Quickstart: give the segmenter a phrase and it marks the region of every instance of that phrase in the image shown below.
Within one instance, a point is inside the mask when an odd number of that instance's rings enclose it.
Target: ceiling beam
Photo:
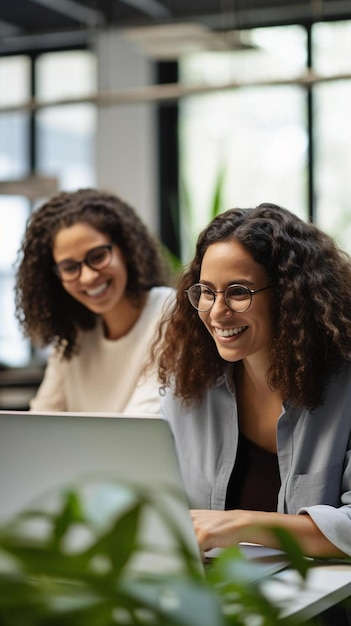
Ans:
[[[117,0],[131,7],[135,8],[139,10],[150,17],[157,19],[168,19],[172,17],[170,10],[165,6],[156,0]]]
[[[235,9],[204,13],[196,15],[192,15],[191,19],[197,21],[201,22],[214,29],[231,28],[245,29],[254,27],[267,26],[290,23],[302,23],[322,21],[326,18],[331,19],[337,19],[341,16],[350,16],[351,4],[350,0],[325,0],[321,2],[306,1],[304,2],[281,2],[279,5],[273,6],[267,3],[259,6],[254,6],[255,2],[247,2],[247,6],[238,4]]]
[[[32,2],[45,7],[57,13],[69,18],[77,21],[89,27],[95,27],[104,23],[105,19],[104,14],[100,11],[86,7],[72,0],[31,0]]]
[[[77,29],[79,30],[70,31],[25,35],[21,34],[15,35],[6,35],[1,32],[0,43],[0,55],[26,53],[30,50],[56,50],[79,47],[84,47],[88,45],[90,40],[90,34],[88,29]]]
[[[20,28],[9,22],[2,20],[0,20],[0,31],[1,37],[5,36],[12,36],[20,34],[22,32]]]
[[[44,101],[33,99],[22,104],[8,105],[0,105],[0,115],[9,113],[34,111],[53,107],[77,104],[90,104],[103,107],[151,102],[169,102],[186,97],[242,89],[262,87],[295,86],[305,89],[310,89],[312,85],[338,81],[351,80],[351,72],[326,75],[319,75],[311,71],[307,71],[302,75],[295,78],[246,81],[231,81],[215,85],[201,84],[188,86],[178,83],[145,86],[116,91],[100,92],[86,96]]]

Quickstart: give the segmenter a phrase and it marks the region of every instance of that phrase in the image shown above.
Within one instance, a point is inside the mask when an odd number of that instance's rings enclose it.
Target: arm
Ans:
[[[308,514],[295,515],[272,512],[237,510],[220,511],[212,510],[192,510],[191,515],[199,544],[202,551],[206,551],[215,547],[225,547],[242,542],[256,543],[275,548],[281,548],[277,539],[271,529],[278,527],[282,528],[293,534],[299,543],[305,555],[317,557],[345,557],[346,555],[325,537]]]

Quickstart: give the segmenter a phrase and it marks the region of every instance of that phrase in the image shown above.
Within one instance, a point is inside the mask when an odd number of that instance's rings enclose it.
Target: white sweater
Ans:
[[[30,402],[30,411],[108,412],[115,412],[146,414],[158,414],[160,410],[159,386],[155,369],[142,373],[143,368],[148,359],[150,345],[157,333],[164,304],[170,299],[173,292],[169,287],[155,287],[150,291],[144,308],[139,318],[128,334],[117,340],[109,340],[104,337],[101,323],[92,331],[83,333],[79,353],[67,361],[55,350],[49,358],[44,377],[36,395]]]

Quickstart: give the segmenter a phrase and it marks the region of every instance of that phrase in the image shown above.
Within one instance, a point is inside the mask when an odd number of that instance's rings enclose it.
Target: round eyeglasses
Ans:
[[[112,257],[112,252],[113,244],[107,244],[105,245],[97,246],[88,251],[85,257],[82,261],[77,261],[69,259],[66,259],[53,266],[53,270],[58,277],[63,282],[72,282],[78,280],[81,274],[82,267],[84,264],[95,271],[99,271],[107,267],[111,263]]]
[[[228,308],[237,313],[242,313],[248,310],[251,305],[253,295],[259,292],[263,291],[272,287],[271,285],[258,289],[254,290],[239,284],[234,284],[227,286],[225,290],[214,290],[202,283],[198,283],[193,285],[185,291],[191,305],[200,312],[206,312],[210,311],[214,304],[216,299],[216,294],[223,292],[224,300]]]

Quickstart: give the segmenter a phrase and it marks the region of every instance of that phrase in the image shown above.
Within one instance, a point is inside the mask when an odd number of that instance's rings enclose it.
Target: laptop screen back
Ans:
[[[126,499],[123,485],[128,484],[136,485],[141,491],[150,492],[158,506],[164,507],[169,518],[184,538],[189,550],[202,569],[201,559],[190,517],[180,474],[172,435],[168,423],[161,419],[132,416],[110,416],[78,414],[40,414],[21,412],[0,412],[0,523],[8,521],[13,516],[27,508],[55,507],[58,495],[68,488],[83,490],[99,524],[106,517],[111,517]],[[166,550],[174,545],[174,535],[156,513],[149,509],[144,515],[140,530],[140,541],[161,546]],[[180,563],[163,557],[156,559],[154,554],[150,560],[144,560],[140,567],[160,571],[160,568],[181,569]],[[117,483],[122,483],[122,492],[118,487]]]

